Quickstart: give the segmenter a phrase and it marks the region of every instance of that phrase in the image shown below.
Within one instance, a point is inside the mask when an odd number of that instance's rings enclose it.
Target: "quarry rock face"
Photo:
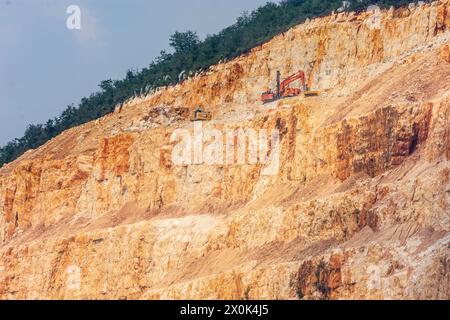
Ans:
[[[450,299],[450,208],[449,160],[450,156],[450,1],[438,1],[419,6],[386,11],[371,11],[360,14],[343,13],[313,20],[293,28],[241,57],[218,65],[174,87],[162,88],[150,96],[131,100],[106,117],[66,131],[37,150],[32,150],[0,170],[0,299],[410,299]],[[218,141],[225,141],[226,132],[252,129],[256,132],[279,132],[279,143],[267,141],[268,153],[278,155],[278,166],[267,175],[266,164],[260,161],[206,163],[192,157],[192,162],[179,165],[172,160],[178,143],[172,137],[180,130],[193,135],[193,143],[207,148],[208,142],[195,136],[196,124],[203,130],[223,133]],[[318,97],[297,96],[263,105],[259,100],[261,92],[274,87],[278,69],[284,77],[303,69],[308,77],[308,88],[321,91]],[[200,123],[190,122],[191,112],[200,105],[213,113],[213,120]]]

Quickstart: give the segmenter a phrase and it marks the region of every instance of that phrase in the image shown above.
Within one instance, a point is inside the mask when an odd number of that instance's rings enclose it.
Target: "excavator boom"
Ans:
[[[305,75],[303,71],[299,71],[299,72],[290,76],[281,83],[280,88],[280,93],[281,97],[284,97],[286,93],[290,92],[291,94],[294,93],[295,95],[299,95],[304,88],[305,86]],[[302,87],[300,89],[288,90],[286,89],[292,89],[288,87],[291,85],[290,84],[296,81],[301,80]]]

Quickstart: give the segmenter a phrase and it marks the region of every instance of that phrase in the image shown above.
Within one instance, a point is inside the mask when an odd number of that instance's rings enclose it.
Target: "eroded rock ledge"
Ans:
[[[0,169],[0,298],[45,299],[93,298],[98,299],[205,299],[370,299],[404,298],[409,299],[449,299],[449,174],[450,140],[449,136],[450,74],[449,49],[450,5],[449,1],[438,1],[415,8],[382,12],[379,25],[373,27],[370,13],[338,15],[317,19],[295,27],[245,56],[213,67],[209,72],[120,107],[111,115],[65,132],[37,150],[30,151],[16,161]],[[204,126],[221,130],[238,128],[279,129],[281,133],[280,172],[273,176],[262,176],[262,165],[173,165],[170,160],[174,144],[169,140],[174,130],[182,128],[192,130],[189,114],[198,105],[203,105],[213,112],[213,120]],[[321,90],[321,96],[311,98],[297,97],[262,106],[257,97],[273,81],[276,70],[289,74],[300,69],[307,71],[310,87]]]

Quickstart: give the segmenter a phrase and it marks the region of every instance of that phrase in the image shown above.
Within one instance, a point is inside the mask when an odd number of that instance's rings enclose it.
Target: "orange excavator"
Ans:
[[[276,101],[276,100],[300,95],[302,92],[306,92],[306,79],[305,74],[302,70],[296,73],[281,81],[281,75],[280,71],[277,71],[277,84],[276,93],[271,90],[264,92],[261,96],[261,100],[265,103]],[[291,88],[290,85],[297,80],[300,80],[301,86],[300,88]]]

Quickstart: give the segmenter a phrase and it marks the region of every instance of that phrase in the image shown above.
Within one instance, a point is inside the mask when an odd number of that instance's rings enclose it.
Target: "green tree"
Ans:
[[[182,32],[175,32],[170,38],[169,45],[174,49],[176,53],[185,53],[196,48],[199,44],[200,42],[197,33],[189,30],[190,31]]]

